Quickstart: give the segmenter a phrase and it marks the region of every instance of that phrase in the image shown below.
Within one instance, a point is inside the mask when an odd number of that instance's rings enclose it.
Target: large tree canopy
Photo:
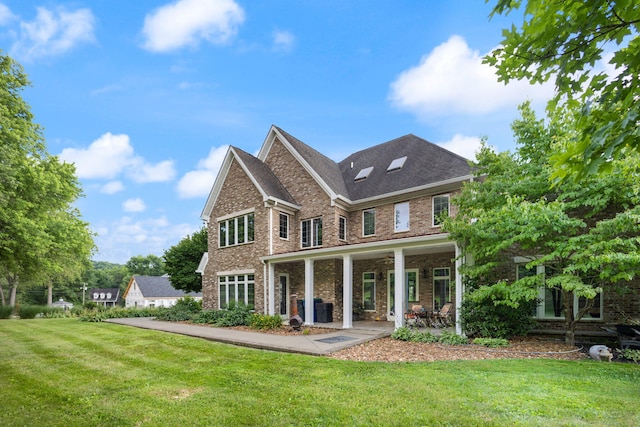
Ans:
[[[557,153],[552,159],[555,166],[553,178],[564,178],[575,173],[581,178],[590,173],[610,171],[613,166],[610,160],[624,157],[629,149],[640,151],[640,101],[640,10],[637,0],[597,0],[593,1],[573,0],[557,1],[535,0],[524,1],[498,0],[492,14],[506,14],[524,4],[524,21],[521,26],[504,30],[502,45],[485,58],[486,62],[496,67],[500,80],[507,82],[513,79],[526,79],[535,84],[555,79],[556,95],[547,108],[581,108],[581,113],[574,124],[576,132],[563,151]],[[596,62],[602,59],[610,66],[608,74],[602,67],[598,68]]]
[[[467,297],[488,300],[516,307],[523,302],[538,298],[540,287],[547,287],[562,306],[556,306],[557,314],[564,317],[567,342],[573,343],[576,322],[591,310],[596,296],[605,288],[619,285],[640,273],[640,154],[635,153],[611,162],[611,173],[601,176],[587,176],[579,184],[571,179],[553,186],[550,179],[553,168],[551,158],[575,137],[574,125],[580,113],[552,116],[548,124],[538,119],[526,103],[521,109],[522,118],[514,122],[513,129],[518,145],[515,153],[495,153],[485,145],[478,155],[477,174],[481,178],[465,186],[460,196],[455,199],[460,213],[445,222],[445,228],[460,245],[465,256],[471,255],[475,263],[466,265],[463,271],[475,286]],[[521,260],[529,271],[543,270],[544,274],[524,275],[514,280],[514,260]],[[574,306],[574,296],[582,303]]]
[[[11,305],[15,304],[18,279],[22,284],[39,283],[51,283],[55,281],[77,278],[88,261],[95,246],[87,223],[81,221],[80,212],[72,206],[82,194],[73,165],[63,163],[56,157],[49,154],[46,150],[40,127],[33,122],[33,116],[27,103],[21,98],[20,93],[30,83],[21,66],[7,56],[0,54],[0,272],[11,285]]]
[[[201,275],[196,270],[204,253],[207,252],[207,230],[205,226],[201,230],[183,239],[176,245],[165,251],[164,256],[166,270],[169,275],[172,286],[177,289],[181,289],[187,292],[200,292],[202,289]]]

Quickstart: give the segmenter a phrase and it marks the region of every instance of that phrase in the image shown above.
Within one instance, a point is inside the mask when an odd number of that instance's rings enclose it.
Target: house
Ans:
[[[188,296],[198,300],[202,300],[202,293],[193,293],[195,292],[185,293],[184,291],[173,288],[167,275],[161,276],[153,276],[133,275],[129,282],[124,294],[125,304],[126,308],[133,307],[147,308],[160,307],[170,307],[176,304],[179,299]]]
[[[441,216],[455,213],[450,199],[473,175],[466,159],[414,135],[408,135],[355,153],[340,162],[335,162],[277,127],[272,126],[256,158],[235,146],[229,149],[203,210],[202,219],[207,223],[209,240],[207,258],[203,276],[203,309],[223,308],[232,300],[254,305],[256,311],[289,317],[291,313],[291,294],[310,302],[318,298],[333,305],[333,319],[342,322],[344,328],[352,327],[354,306],[362,306],[366,319],[385,319],[400,327],[404,320],[402,315],[410,304],[419,304],[430,310],[437,310],[446,302],[454,300],[459,307],[462,283],[456,272],[457,247],[440,228]],[[304,304],[304,318],[312,324],[314,304]]]
[[[112,307],[118,304],[120,288],[94,288],[89,291],[89,296],[92,302],[105,307]]]
[[[457,213],[451,199],[474,175],[466,159],[411,134],[354,153],[337,163],[276,126],[272,126],[257,155],[252,155],[235,146],[229,148],[201,215],[208,228],[208,250],[197,269],[203,276],[203,309],[222,309],[233,301],[249,304],[258,312],[281,316],[286,319],[292,315],[291,295],[308,302],[319,300],[331,304],[332,318],[346,328],[353,327],[353,313],[363,311],[364,319],[391,321],[397,328],[403,325],[405,312],[414,305],[420,305],[429,311],[439,310],[446,302],[454,302],[454,316],[458,321],[463,291],[462,277],[458,273],[460,249],[441,228],[442,217]],[[537,319],[552,320],[561,326],[562,315],[557,312],[557,299],[543,291]],[[612,307],[614,296],[604,295],[590,315],[591,326],[613,321],[613,310],[603,310],[603,301]],[[317,304],[304,304],[303,315],[306,324],[313,324]],[[530,273],[514,258],[512,276]],[[634,298],[631,309],[638,313],[640,302]]]

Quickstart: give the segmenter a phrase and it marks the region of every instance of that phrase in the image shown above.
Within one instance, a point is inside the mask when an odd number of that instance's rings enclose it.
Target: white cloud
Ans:
[[[124,186],[121,181],[111,181],[101,187],[100,192],[107,194],[114,194],[124,190]]]
[[[136,156],[127,134],[115,135],[107,132],[89,145],[87,149],[65,148],[60,154],[60,158],[66,162],[75,164],[78,177],[84,179],[113,179],[123,173],[135,181],[140,183],[172,181],[176,174],[173,161],[168,160],[153,164],[149,164],[141,156]]]
[[[0,4],[0,25],[4,25],[8,23],[12,20],[16,18],[7,6],[1,3]]]
[[[240,6],[232,0],[181,0],[162,6],[146,16],[143,29],[144,42],[143,47],[148,50],[158,52],[167,52],[187,46],[197,46],[203,40],[216,44],[223,44],[236,34],[238,26],[244,21],[244,12]]]
[[[482,55],[470,48],[461,36],[452,36],[448,41],[438,46],[427,55],[423,56],[418,65],[402,72],[391,85],[390,100],[395,107],[412,113],[422,119],[438,116],[459,115],[484,115],[505,108],[512,109],[519,104],[527,100],[535,101],[545,101],[553,97],[553,88],[551,84],[534,86],[525,81],[516,81],[506,85],[498,81],[493,68],[486,64],[482,64]]]
[[[136,198],[134,199],[129,199],[124,202],[122,206],[124,211],[127,212],[143,212],[146,210],[146,206],[144,202],[141,198]]]
[[[184,198],[206,197],[209,194],[229,147],[225,145],[217,148],[212,147],[207,158],[200,160],[196,170],[188,172],[180,179],[177,188],[179,197]]]
[[[451,140],[437,143],[440,146],[470,160],[476,160],[476,153],[481,149],[481,139],[477,137],[473,137],[456,134]]]
[[[94,23],[95,19],[90,9],[78,9],[74,11],[69,11],[62,7],[57,7],[54,11],[43,7],[38,7],[35,20],[28,22],[24,21],[20,23],[20,32],[17,40],[11,48],[12,55],[27,60],[33,60],[37,58],[63,54],[82,42],[94,42]]]
[[[273,49],[276,51],[287,52],[291,50],[295,42],[295,37],[290,32],[278,30],[273,32]]]

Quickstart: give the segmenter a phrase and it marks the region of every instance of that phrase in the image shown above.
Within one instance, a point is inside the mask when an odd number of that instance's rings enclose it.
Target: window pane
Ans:
[[[240,244],[245,242],[245,228],[246,224],[245,223],[246,217],[245,216],[237,218],[237,224],[238,228],[237,235],[237,243]]]
[[[228,220],[228,245],[235,245],[236,241],[236,218]]]
[[[364,310],[375,310],[376,305],[375,294],[376,296],[375,287],[375,273],[371,272],[372,273],[363,273],[363,302]]]
[[[346,218],[344,217],[339,217],[339,239],[342,240],[346,240]]]
[[[417,276],[416,272],[408,272],[406,276],[407,280],[408,300],[410,302],[414,302],[418,301],[418,291]]]
[[[318,218],[313,220],[314,231],[314,246],[321,246],[322,244],[322,218]]]
[[[597,293],[593,301],[593,305],[591,309],[585,314],[583,318],[590,319],[601,319],[601,293]],[[580,297],[578,300],[578,309],[584,308],[588,300],[584,297]]]
[[[375,210],[368,210],[363,212],[363,233],[365,236],[374,235],[375,233]]]
[[[280,212],[279,219],[279,237],[283,239],[288,239],[288,224],[289,216],[285,214],[281,213]]]
[[[254,283],[250,281],[247,285],[247,304],[252,310],[255,306],[255,296]]]
[[[248,221],[247,228],[248,228],[247,233],[247,241],[249,242],[253,242],[254,240],[254,213],[251,213],[247,215],[247,223]]]
[[[562,294],[560,289],[552,288],[545,288],[544,309],[544,317],[564,317],[564,312],[563,299]]]
[[[302,246],[303,248],[310,247],[311,243],[310,242],[310,232],[311,224],[310,220],[306,220],[301,222],[301,240]]]
[[[219,247],[223,247],[227,245],[227,221],[223,221],[219,223]]]
[[[433,225],[440,225],[442,222],[442,217],[448,215],[449,211],[449,195],[442,195],[433,197]]]
[[[227,285],[224,283],[220,283],[219,287],[220,291],[220,298],[219,305],[220,309],[223,309],[227,307],[228,296],[227,295]]]
[[[409,231],[409,203],[407,202],[405,203],[400,203],[395,205],[395,232],[404,231]]]

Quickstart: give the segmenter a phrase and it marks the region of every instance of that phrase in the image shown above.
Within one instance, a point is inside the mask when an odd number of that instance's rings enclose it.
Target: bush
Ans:
[[[281,328],[283,321],[281,316],[277,315],[253,314],[250,320],[250,327],[254,329],[263,330],[273,330]]]
[[[250,307],[246,305],[242,304],[230,303],[227,310],[223,310],[223,314],[221,318],[217,323],[218,326],[228,327],[233,326],[249,326],[251,319],[252,315],[253,315]]]
[[[33,319],[37,317],[46,317],[49,313],[62,311],[61,308],[52,307],[44,305],[35,305],[23,304],[18,307],[17,311],[17,315],[22,319]]]
[[[624,358],[628,360],[630,360],[638,364],[640,364],[640,350],[632,349],[617,349],[618,353]]]
[[[220,310],[204,310],[199,313],[195,314],[192,320],[194,323],[205,324],[217,324],[224,315],[224,311]]]
[[[535,320],[531,314],[535,308],[537,301],[521,301],[518,308],[514,308],[506,305],[495,305],[493,301],[489,298],[479,301],[469,298],[464,298],[460,313],[461,325],[467,335],[471,337],[500,338],[509,339],[515,336],[524,336],[535,326]]]
[[[509,341],[505,339],[501,338],[484,338],[480,337],[482,338],[477,338],[473,340],[473,344],[480,345],[492,348],[502,347],[506,347],[509,345]]]
[[[0,319],[8,319],[13,314],[14,308],[15,307],[11,306],[6,305],[4,306],[0,306]]]
[[[161,320],[172,321],[190,321],[202,311],[201,303],[191,297],[185,297],[179,299],[174,306],[167,308],[156,313],[156,317]]]
[[[401,327],[396,329],[395,329],[391,336],[392,339],[403,341],[413,341],[414,331],[408,327],[404,326]]]
[[[468,344],[469,342],[468,338],[464,337],[448,331],[443,331],[439,338],[439,342],[443,344],[453,345],[457,345]]]

